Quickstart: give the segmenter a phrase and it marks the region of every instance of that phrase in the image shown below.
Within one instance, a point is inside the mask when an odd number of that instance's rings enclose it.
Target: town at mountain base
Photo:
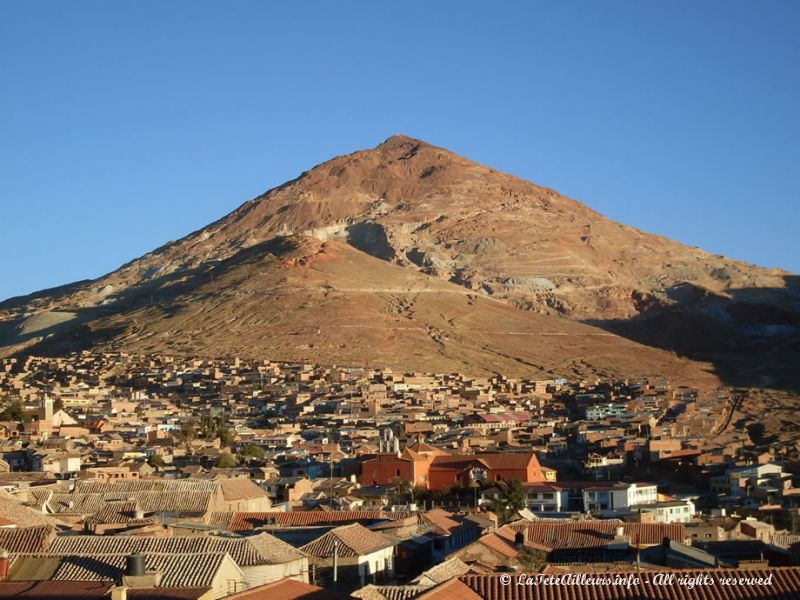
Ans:
[[[407,136],[394,136],[375,148],[332,159],[247,203],[210,225],[127,264],[106,276],[0,302],[0,597],[46,598],[325,599],[403,600],[604,598],[614,600],[714,598],[718,600],[800,598],[800,427],[797,422],[800,352],[800,286],[797,276],[720,257],[610,221],[578,202]]]
[[[83,352],[55,358],[0,359],[0,390],[4,398],[0,440],[0,597],[54,598],[352,598],[390,600],[397,598],[658,598],[679,600],[703,596],[726,599],[800,598],[800,431],[778,442],[739,426],[742,396],[735,390],[705,391],[661,378],[637,381],[478,377],[242,359],[186,359],[169,355]]]

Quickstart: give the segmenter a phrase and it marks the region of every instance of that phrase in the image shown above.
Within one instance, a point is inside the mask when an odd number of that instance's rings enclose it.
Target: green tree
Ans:
[[[393,504],[404,504],[409,502],[413,502],[413,495],[414,489],[410,481],[399,481],[391,490],[389,494],[389,501]]]
[[[164,466],[164,460],[162,456],[158,454],[154,454],[149,457],[147,461],[149,465],[156,468],[160,468]]]
[[[54,401],[53,405],[53,409],[55,413],[56,412],[64,409],[64,403],[63,399],[59,398],[58,398]]]
[[[235,455],[229,452],[224,452],[219,455],[218,463],[217,464],[218,468],[233,468],[238,465],[238,461]]]
[[[182,406],[183,402],[181,395],[176,392],[172,392],[169,397],[170,402],[179,408]]]
[[[217,436],[220,440],[222,447],[229,447],[233,444],[235,437],[235,432],[228,427],[224,425],[219,425],[217,429]]]
[[[411,496],[414,502],[418,504],[425,504],[429,503],[433,499],[433,495],[430,490],[423,486],[419,485],[415,485],[412,490]]]
[[[527,507],[527,495],[521,483],[515,480],[503,480],[499,486],[503,492],[503,497],[492,503],[492,507],[502,523],[506,522],[518,511]]]
[[[261,447],[254,445],[248,445],[241,449],[239,453],[240,456],[246,459],[264,459],[264,452]]]
[[[200,420],[200,437],[206,439],[213,439],[217,437],[218,424],[218,420],[210,415],[203,415]]]
[[[0,414],[0,421],[12,421],[23,422],[23,423],[31,421],[31,416],[25,412],[20,401],[16,400],[5,406],[4,410]]]
[[[506,493],[506,499],[510,509],[514,512],[521,510],[527,507],[527,494],[520,481],[512,480],[508,483],[508,487]]]
[[[177,438],[179,442],[187,444],[194,439],[195,431],[194,424],[190,421],[185,421],[181,423],[180,428],[176,434],[176,438]]]

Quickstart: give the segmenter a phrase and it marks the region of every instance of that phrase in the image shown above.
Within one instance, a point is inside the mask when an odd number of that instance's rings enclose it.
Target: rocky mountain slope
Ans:
[[[715,255],[608,220],[579,202],[412,138],[396,135],[373,149],[337,157],[248,202],[216,222],[144,256],[99,279],[1,303],[0,339],[7,353],[81,343],[81,339],[136,348],[169,348],[206,353],[264,353],[277,357],[382,364],[405,368],[432,367],[424,356],[438,356],[441,368],[482,372],[513,368],[566,374],[600,372],[630,375],[685,372],[687,377],[704,377],[709,368],[725,380],[744,375],[745,383],[795,385],[786,361],[798,356],[800,298],[796,279],[782,271],[765,269]],[[569,334],[556,343],[557,333]]]

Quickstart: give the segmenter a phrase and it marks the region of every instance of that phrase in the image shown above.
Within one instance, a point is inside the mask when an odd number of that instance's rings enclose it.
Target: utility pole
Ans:
[[[636,556],[637,566],[637,572],[641,571],[641,567],[640,554],[641,547],[638,539],[637,541],[637,552]],[[643,523],[641,519],[642,513],[642,509],[639,507],[638,512],[639,519],[638,520],[639,524]]]
[[[333,453],[332,448],[329,453],[329,488],[328,493],[332,495],[332,488],[333,466]]]
[[[337,538],[334,541],[333,566],[333,579],[334,589],[338,588],[337,587],[338,579],[338,550],[339,542]]]

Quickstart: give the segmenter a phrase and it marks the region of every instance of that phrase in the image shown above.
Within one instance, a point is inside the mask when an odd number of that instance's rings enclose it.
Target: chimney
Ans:
[[[613,539],[609,542],[608,547],[609,550],[618,551],[625,551],[629,549],[632,541],[631,536],[625,534],[624,526],[618,526],[614,528]]]
[[[126,557],[126,561],[125,576],[141,576],[145,575],[146,569],[146,559],[145,555],[138,553],[133,553]]]
[[[515,534],[515,545],[517,549],[521,549],[524,548],[525,542],[525,535],[526,534],[521,531],[520,531]]]
[[[122,580],[122,586],[129,588],[151,588],[159,586],[162,578],[161,573],[157,571],[146,571],[146,558],[144,554],[134,553],[126,557],[126,565],[124,574]]]

